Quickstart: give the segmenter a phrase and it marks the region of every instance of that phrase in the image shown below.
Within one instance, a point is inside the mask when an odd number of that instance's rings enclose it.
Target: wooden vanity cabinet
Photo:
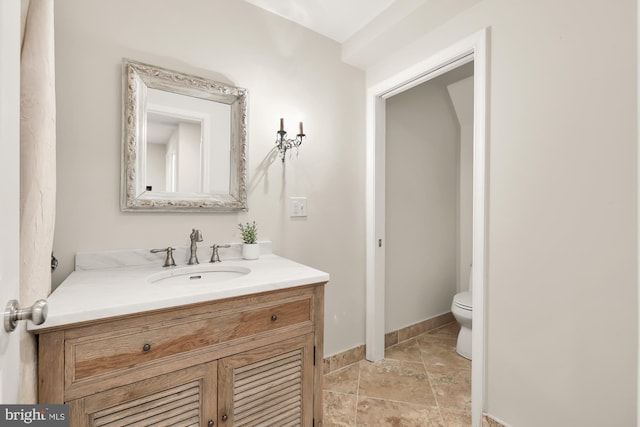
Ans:
[[[71,426],[104,426],[137,425],[232,426],[322,426],[323,283],[245,296],[39,330],[39,403],[69,403]]]

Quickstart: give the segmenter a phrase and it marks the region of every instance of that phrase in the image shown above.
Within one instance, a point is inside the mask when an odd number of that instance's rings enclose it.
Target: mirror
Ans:
[[[121,209],[125,211],[203,211],[226,212],[247,210],[246,189],[247,121],[247,90],[199,77],[125,59],[123,63],[123,99],[122,186]]]

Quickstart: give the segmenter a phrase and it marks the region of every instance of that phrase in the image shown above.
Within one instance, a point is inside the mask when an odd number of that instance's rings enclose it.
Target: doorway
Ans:
[[[385,181],[385,124],[386,120],[385,109],[386,99],[474,60],[473,185],[472,217],[473,309],[472,397],[472,425],[479,426],[484,406],[485,351],[485,322],[484,305],[486,272],[485,243],[486,135],[487,39],[487,29],[483,30],[427,58],[423,61],[398,73],[368,89],[367,94],[367,146],[366,291],[366,359],[373,361],[381,360],[384,356],[385,312],[385,198],[386,194]]]
[[[473,85],[473,62],[469,62],[421,84],[387,99],[385,109],[386,120],[385,175],[385,248],[385,332],[399,331],[409,327],[419,328],[419,324],[431,319],[439,318],[446,321],[455,294],[469,290],[469,280],[471,261],[472,201]]]

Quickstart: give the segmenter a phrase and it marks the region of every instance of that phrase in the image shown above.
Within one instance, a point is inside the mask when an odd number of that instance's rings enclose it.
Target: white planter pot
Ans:
[[[259,244],[255,243],[257,244],[243,244],[242,249],[242,255],[244,259],[249,260],[254,260],[259,258],[260,252],[260,248]]]

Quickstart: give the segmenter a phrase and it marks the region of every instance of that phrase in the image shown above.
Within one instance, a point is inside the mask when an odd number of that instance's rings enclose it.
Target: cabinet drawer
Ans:
[[[65,345],[66,382],[68,386],[78,382],[84,382],[117,372],[121,374],[128,370],[133,370],[142,366],[156,364],[169,358],[188,357],[190,352],[206,348],[215,348],[217,344],[225,345],[229,342],[242,339],[249,340],[260,334],[267,334],[283,328],[304,325],[312,325],[312,298],[306,298],[274,305],[219,312],[212,311],[191,316],[181,313],[179,318],[170,319],[137,327],[118,330],[118,322],[114,322],[112,331],[99,334],[89,333],[83,337],[67,339]]]

